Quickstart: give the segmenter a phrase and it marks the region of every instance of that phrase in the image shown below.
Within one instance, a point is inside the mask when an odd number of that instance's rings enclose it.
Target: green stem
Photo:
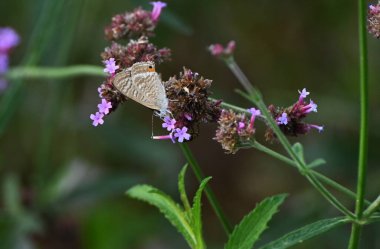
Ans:
[[[318,172],[311,169],[309,169],[309,172],[315,176],[320,180],[331,187],[345,194],[353,199],[356,199],[356,193],[343,186],[322,174]],[[297,168],[297,164],[292,160],[285,156],[277,152],[272,150],[256,141],[255,141],[250,145],[258,150],[263,152],[287,164],[296,168]],[[365,204],[370,205],[372,203],[367,200],[365,200]]]
[[[16,67],[9,70],[5,76],[8,79],[18,79],[22,78],[33,79],[39,79],[43,78],[52,79],[58,79],[72,77],[88,75],[95,76],[107,76],[104,72],[102,67],[89,65],[74,65],[76,66],[58,67]]]
[[[368,71],[367,48],[367,32],[366,27],[367,5],[367,0],[358,0],[358,4],[359,44],[359,59],[360,81],[360,129],[359,152],[358,169],[357,192],[357,198],[355,208],[355,214],[358,220],[362,219],[363,214],[366,183],[368,139]],[[359,247],[359,244],[362,227],[359,223],[353,223],[349,245],[349,249],[355,249]]]
[[[364,211],[363,216],[364,218],[368,218],[375,212],[380,208],[380,194],[372,204],[371,202],[371,205]]]
[[[247,92],[250,93],[252,92],[254,88],[249,80],[237,64],[233,57],[231,56],[224,60],[229,68],[242,85]]]
[[[209,201],[224,229],[228,237],[232,231],[231,225],[230,225],[223,212],[219,203],[218,202],[214,193],[209,186],[210,185],[206,185],[205,190],[206,195]],[[199,165],[187,144],[181,144],[183,143],[179,144],[182,151],[186,159],[192,168],[195,175],[199,182],[201,182],[205,177]]]

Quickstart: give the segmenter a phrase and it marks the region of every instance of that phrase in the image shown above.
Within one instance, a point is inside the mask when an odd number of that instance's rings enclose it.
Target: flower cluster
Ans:
[[[162,127],[166,129],[170,132],[168,135],[160,136],[153,136],[153,139],[163,140],[164,139],[171,139],[174,144],[177,141],[181,143],[182,143],[186,140],[190,140],[191,136],[188,132],[188,128],[185,126],[180,127],[178,122],[173,118],[166,116],[164,119],[164,124],[163,122]]]
[[[254,122],[256,117],[260,115],[260,111],[253,108],[250,109],[251,115],[251,119],[247,118],[245,114],[238,114],[230,110],[222,110],[220,117],[218,121],[218,128],[215,135],[214,140],[218,141],[226,152],[227,153],[235,153],[241,148],[243,148],[250,143],[249,142],[253,141],[253,136],[255,133]]]
[[[158,1],[159,2],[152,2],[153,8],[151,12],[144,10],[141,7],[137,8],[132,12],[128,12],[114,16],[110,25],[106,27],[105,32],[106,38],[109,40],[127,39],[136,38],[143,36],[153,36],[156,25],[161,13],[162,8],[166,7],[166,3]]]
[[[199,131],[199,123],[205,123],[215,122],[218,120],[221,111],[220,106],[221,101],[217,102],[209,100],[210,93],[209,89],[211,86],[212,81],[204,78],[197,73],[193,72],[189,69],[184,68],[178,77],[174,76],[164,83],[167,96],[169,100],[169,110],[174,117],[179,127],[188,127],[191,135],[194,137],[198,135]]]
[[[119,105],[128,99],[115,88],[112,82],[115,75],[121,71],[130,67],[137,62],[149,61],[153,61],[156,65],[169,60],[172,52],[166,48],[159,49],[153,44],[149,42],[148,37],[154,35],[154,31],[162,9],[167,4],[160,2],[152,2],[153,8],[152,12],[146,11],[141,8],[137,8],[132,12],[128,12],[114,16],[111,23],[105,30],[106,38],[113,41],[110,47],[106,47],[104,51],[101,55],[105,67],[104,72],[108,74],[107,78],[98,88],[99,97],[103,100],[110,104],[109,112],[105,113],[99,111],[99,115],[95,115],[91,116],[94,125],[103,124],[103,117],[115,110]],[[127,45],[123,45],[116,42],[121,39],[130,39]],[[102,120],[95,124],[95,120]],[[137,38],[135,41],[130,38]]]
[[[220,43],[210,45],[208,49],[212,55],[221,58],[227,58],[233,55],[234,51],[235,51],[236,45],[235,41],[230,41],[225,48],[223,45],[219,44]]]
[[[149,61],[153,61],[157,65],[165,61],[170,60],[171,55],[171,51],[167,48],[163,48],[159,49],[153,44],[148,42],[148,37],[144,36],[136,40],[131,40],[126,46],[113,42],[111,46],[106,48],[104,52],[101,54],[102,60],[109,60],[110,58],[114,58],[118,65],[122,68],[126,68],[131,67],[134,63],[138,62]]]
[[[376,4],[378,5],[369,5],[368,16],[368,22],[367,26],[369,33],[370,33],[377,38],[380,38],[380,2]]]
[[[317,125],[304,123],[302,120],[311,112],[317,112],[317,105],[311,99],[308,104],[304,99],[310,94],[305,88],[301,91],[299,91],[299,98],[297,102],[291,106],[286,108],[275,107],[274,105],[269,105],[268,109],[284,134],[290,136],[296,136],[300,134],[304,134],[308,133],[312,129],[316,129],[320,132],[324,131],[323,130],[323,126],[319,126]],[[272,141],[275,137],[273,131],[269,127],[265,135],[267,140]]]
[[[7,27],[3,28],[0,28],[0,91],[5,89],[7,87],[7,83],[3,78],[2,80],[1,75],[6,73],[8,71],[9,61],[9,54],[12,48],[18,45],[20,41],[19,35],[11,28]]]
[[[103,98],[102,97],[100,105],[99,103],[98,106],[98,112],[95,113],[90,115],[90,119],[94,121],[92,123],[94,127],[98,126],[100,124],[101,126],[104,122],[104,119],[103,121],[104,116],[109,114],[111,109],[112,109],[112,103]]]

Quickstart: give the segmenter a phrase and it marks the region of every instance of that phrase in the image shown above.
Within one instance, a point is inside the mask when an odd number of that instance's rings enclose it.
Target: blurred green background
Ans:
[[[137,183],[146,183],[156,186],[178,199],[176,188],[177,174],[185,162],[178,146],[168,141],[154,141],[150,140],[151,126],[151,111],[129,100],[107,119],[102,127],[92,128],[89,115],[94,112],[99,101],[97,91],[102,79],[98,77],[79,77],[60,81],[42,80],[29,80],[13,82],[8,90],[16,93],[8,100],[4,92],[0,97],[0,109],[8,121],[0,125],[0,170],[1,188],[0,211],[0,249],[45,248],[142,249],[187,248],[181,237],[155,208],[123,196],[125,190]],[[264,94],[266,102],[286,106],[292,104],[298,97],[297,90],[305,87],[312,92],[310,97],[319,104],[319,112],[308,117],[309,122],[325,125],[325,131],[291,140],[303,142],[307,159],[322,157],[329,163],[320,167],[321,171],[351,189],[355,189],[359,114],[356,6],[355,1],[331,0],[306,1],[228,0],[169,0],[152,41],[158,45],[172,48],[173,60],[158,67],[164,79],[176,74],[185,66],[213,80],[213,96],[248,109],[249,103],[233,92],[240,85],[223,63],[210,56],[206,48],[211,43],[220,42],[224,44],[232,39],[237,42],[236,59],[251,80]],[[200,137],[190,144],[206,175],[213,176],[211,185],[231,222],[235,224],[264,197],[280,193],[291,193],[259,242],[263,244],[293,229],[317,220],[339,215],[295,170],[259,152],[252,150],[239,151],[236,155],[225,155],[219,144],[212,140],[217,125],[202,126]],[[16,29],[22,37],[22,44],[12,52],[11,66],[24,65],[60,66],[76,64],[102,65],[99,55],[109,43],[103,38],[103,30],[113,15],[140,6],[151,9],[148,1],[109,0],[1,0],[0,5],[0,26],[10,26]],[[378,142],[380,135],[380,83],[380,41],[369,37],[370,79],[370,139],[368,189],[367,199],[372,200],[380,191]],[[302,244],[294,248],[346,248],[351,227],[347,225]],[[203,219],[205,237],[209,248],[222,248],[226,237],[208,202],[204,199]],[[380,225],[370,225],[363,231],[362,248],[380,248]],[[187,179],[189,193],[193,193],[198,185],[190,170]],[[264,127],[259,125],[257,138],[262,141]],[[276,143],[269,146],[283,152]],[[342,197],[347,205],[353,205],[352,201]],[[155,133],[162,132],[156,123]]]

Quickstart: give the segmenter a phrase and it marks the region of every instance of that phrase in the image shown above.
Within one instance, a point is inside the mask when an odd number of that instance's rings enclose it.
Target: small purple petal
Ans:
[[[100,113],[107,114],[109,113],[109,109],[113,108],[112,107],[112,105],[110,101],[109,103],[106,99],[102,99],[102,101],[99,105],[98,103],[98,108]]]
[[[317,129],[320,134],[324,129],[324,126],[312,125],[309,126],[312,128],[313,128]]]
[[[278,124],[282,124],[287,125],[288,123],[287,113],[283,112],[285,113],[281,113],[283,114],[277,119],[278,123]]]
[[[247,110],[253,115],[256,116],[260,116],[261,115],[261,111],[257,109],[253,108],[251,108]]]
[[[299,98],[300,102],[301,101],[305,98],[311,93],[309,91],[308,93],[305,87],[302,91],[298,91],[300,95]]]
[[[110,58],[109,60],[105,60],[104,62],[105,66],[104,72],[108,73],[112,75],[116,72],[117,69],[119,69],[119,67],[116,63],[114,58]]]
[[[222,54],[224,50],[223,46],[220,44],[214,44],[209,46],[209,51],[210,51],[212,55],[217,56],[223,55]]]
[[[99,125],[100,124],[101,126],[104,122],[103,118],[104,116],[104,114],[97,112],[95,114],[91,114],[90,117],[91,120],[93,120],[93,126],[95,126],[95,127]]]
[[[168,116],[167,115],[164,119],[164,124],[163,122],[162,127],[167,129],[167,131],[170,131],[175,129],[176,120],[174,118],[172,119]]]
[[[159,1],[155,1],[157,2],[151,2],[152,6],[153,4],[153,9],[151,13],[151,17],[154,22],[157,22],[161,14],[162,9],[167,6],[167,4],[163,2]]]
[[[190,140],[191,135],[187,133],[188,128],[186,127],[181,128],[183,129],[177,128],[176,129],[174,134],[175,135],[173,136],[178,138],[178,142],[182,143],[185,140],[183,139],[188,140]]]
[[[18,45],[20,41],[19,35],[11,28],[7,27],[3,28],[0,28],[0,52],[4,53],[5,52],[6,52],[13,47]]]

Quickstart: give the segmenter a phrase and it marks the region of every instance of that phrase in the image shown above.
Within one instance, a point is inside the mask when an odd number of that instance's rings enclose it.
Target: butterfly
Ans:
[[[159,75],[155,70],[155,66],[154,62],[149,61],[147,62],[139,62],[134,64],[130,67],[116,74],[113,80],[113,84],[117,90],[127,97],[149,108],[157,111],[159,116],[163,117],[170,113],[168,110],[168,100],[164,86]]]

